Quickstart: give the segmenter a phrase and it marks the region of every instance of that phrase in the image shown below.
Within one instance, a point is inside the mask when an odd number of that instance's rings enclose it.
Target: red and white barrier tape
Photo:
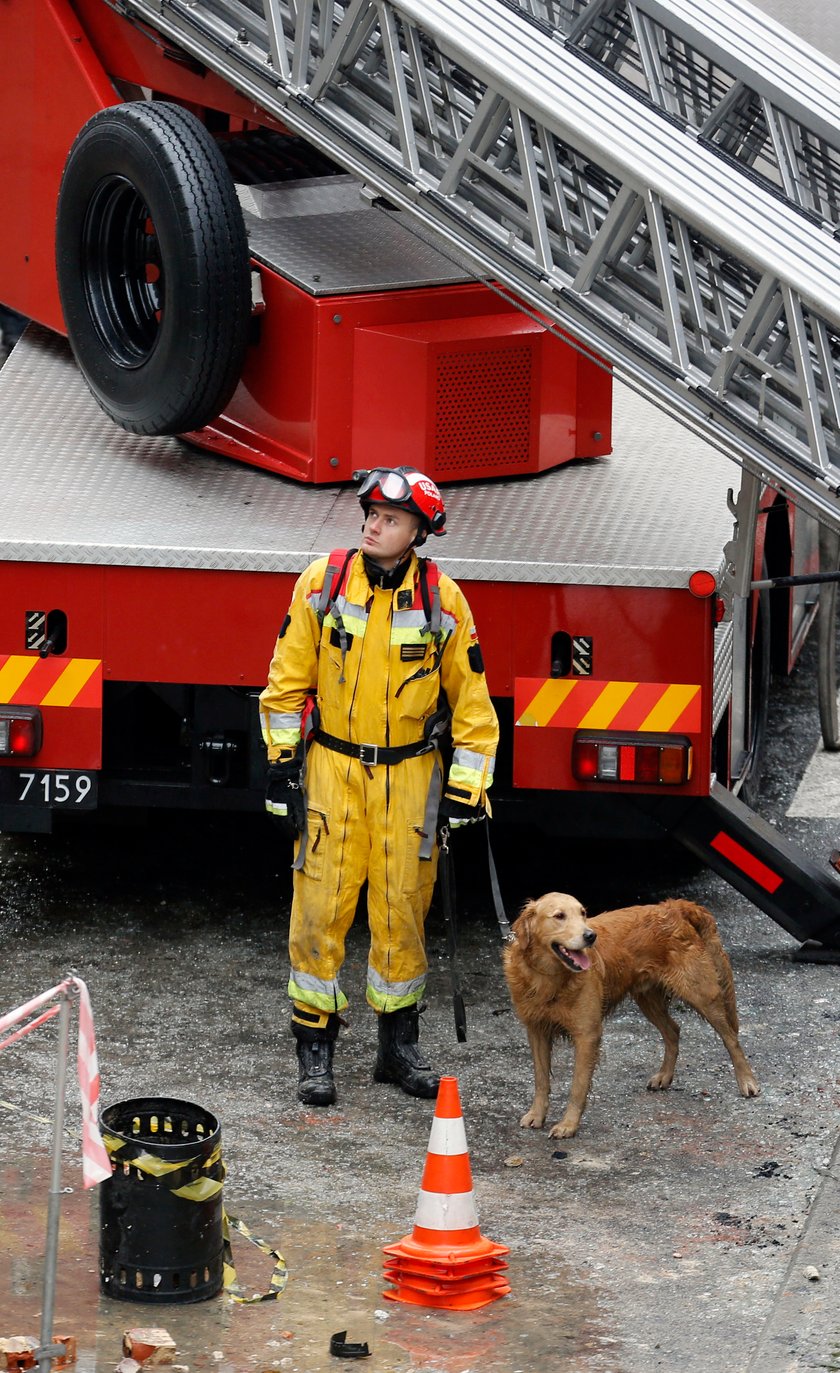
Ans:
[[[14,1011],[0,1017],[0,1035],[5,1030],[24,1021],[48,1002],[67,994],[74,988],[79,998],[79,1016],[77,1070],[82,1106],[82,1146],[83,1186],[89,1189],[112,1175],[112,1167],[100,1133],[98,1121],[100,1082],[91,1004],[87,986],[81,978],[72,976]],[[55,1005],[0,1041],[1,1050],[58,1014],[60,1007]]]

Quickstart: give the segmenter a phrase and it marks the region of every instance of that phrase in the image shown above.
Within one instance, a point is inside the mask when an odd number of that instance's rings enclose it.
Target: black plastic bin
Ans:
[[[164,1098],[141,1098],[107,1107],[101,1114],[102,1131],[116,1171],[100,1187],[100,1279],[102,1292],[114,1298],[151,1303],[196,1302],[214,1297],[223,1285],[223,1207],[221,1183],[225,1172],[220,1149],[221,1130],[216,1117],[195,1104]],[[194,1192],[212,1193],[200,1200]],[[185,1188],[194,1195],[177,1195]]]

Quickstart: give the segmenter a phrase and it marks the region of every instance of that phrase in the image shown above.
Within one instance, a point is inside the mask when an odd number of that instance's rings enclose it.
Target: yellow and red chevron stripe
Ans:
[[[515,683],[515,724],[521,726],[663,733],[674,731],[696,733],[701,730],[701,687],[697,684],[684,684],[593,680],[589,678],[537,679],[516,678]]]
[[[48,657],[44,659],[29,655],[0,655],[0,703],[39,706],[100,708],[102,695],[102,659]]]

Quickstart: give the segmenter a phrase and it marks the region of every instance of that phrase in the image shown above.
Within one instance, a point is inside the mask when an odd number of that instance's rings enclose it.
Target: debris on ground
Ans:
[[[176,1348],[175,1342],[166,1330],[161,1328],[135,1328],[125,1332],[123,1338],[123,1353],[140,1365],[151,1366],[173,1365]],[[125,1369],[121,1366],[120,1373],[134,1373],[134,1370]]]
[[[40,1342],[33,1336],[17,1336],[0,1339],[0,1370],[24,1370],[35,1367],[35,1352]]]
[[[0,1370],[9,1370],[14,1373],[38,1367],[37,1352],[40,1347],[40,1340],[33,1336],[0,1337]],[[53,1345],[63,1345],[65,1351],[51,1360],[53,1370],[61,1370],[69,1367],[76,1362],[77,1354],[76,1340],[74,1336],[62,1335],[53,1338]]]
[[[77,1362],[77,1342],[74,1336],[65,1335],[53,1336],[53,1346],[64,1346],[64,1353],[53,1357],[51,1367],[54,1373],[59,1373]]]
[[[369,1357],[371,1353],[368,1342],[353,1342],[347,1340],[347,1330],[346,1329],[332,1335],[330,1340],[329,1351],[332,1356],[344,1358],[358,1358]]]

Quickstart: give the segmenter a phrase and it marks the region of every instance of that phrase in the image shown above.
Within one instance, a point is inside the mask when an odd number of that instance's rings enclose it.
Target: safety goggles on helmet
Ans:
[[[360,486],[358,494],[359,500],[363,503],[367,500],[378,500],[398,505],[412,499],[412,488],[405,476],[397,470],[377,468],[367,473]]]
[[[437,485],[414,467],[402,467],[394,469],[380,467],[357,474],[360,481],[358,497],[366,512],[371,504],[378,502],[390,504],[416,515],[421,520],[421,533],[417,541],[422,542],[428,532],[439,536],[445,532],[446,518],[444,502]]]

